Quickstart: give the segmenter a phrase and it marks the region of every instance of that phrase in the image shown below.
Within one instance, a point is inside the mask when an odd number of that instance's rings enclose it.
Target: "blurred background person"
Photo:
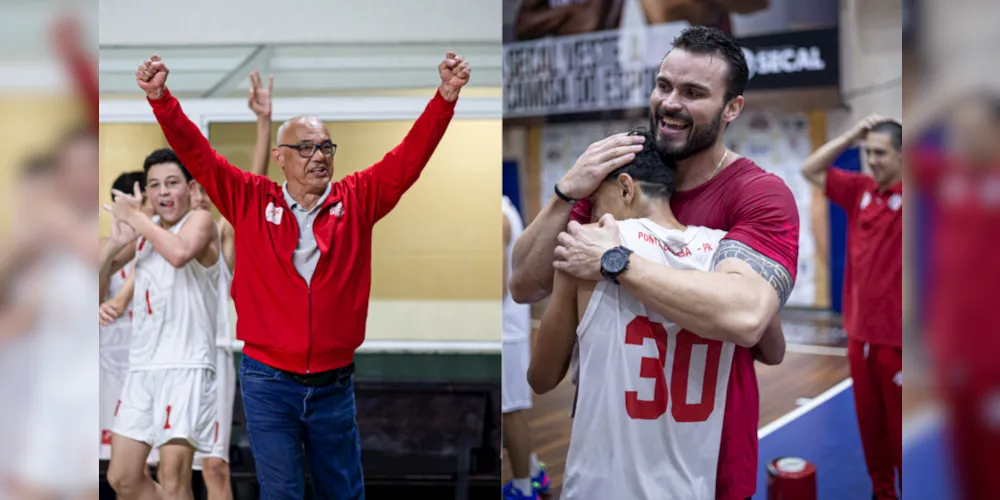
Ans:
[[[902,127],[899,123],[873,114],[839,137],[823,146],[806,160],[801,171],[808,181],[826,194],[848,217],[848,251],[844,282],[844,321],[849,340],[848,353],[854,387],[855,407],[867,465],[872,481],[874,499],[896,499],[896,471],[901,477],[902,417],[902,248],[903,214]],[[863,158],[872,175],[847,172],[830,166],[845,149],[863,140]]]
[[[511,274],[511,255],[514,244],[524,229],[520,216],[508,198],[501,197],[503,232],[502,246],[504,254],[503,283],[503,344],[504,348],[503,363],[504,381],[502,387],[503,437],[514,478],[504,486],[504,500],[534,499],[539,494],[547,494],[550,481],[532,448],[531,431],[523,412],[531,408],[533,394],[527,378],[531,355],[530,305],[515,303],[509,291],[509,281]]]

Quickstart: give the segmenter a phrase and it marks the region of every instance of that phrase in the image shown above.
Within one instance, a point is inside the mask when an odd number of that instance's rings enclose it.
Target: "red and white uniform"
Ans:
[[[861,438],[869,472],[877,498],[895,498],[896,469],[901,469],[902,423],[902,270],[903,190],[901,182],[882,191],[872,176],[831,168],[827,172],[826,193],[830,200],[845,210],[848,222],[847,241],[848,250],[844,282],[844,326],[849,338],[848,355],[853,383],[856,410]]]
[[[226,265],[221,253],[217,262],[207,269],[194,259],[178,269],[173,267],[142,237],[137,243],[134,297],[132,305],[134,321],[130,353],[130,365],[116,413],[112,432],[158,448],[171,439],[186,439],[197,451],[209,452],[216,441],[215,425],[218,405],[216,386],[216,344],[220,327],[219,314],[226,312],[227,276],[223,269]],[[189,218],[189,213],[169,230],[177,234]]]
[[[565,474],[563,499],[585,499],[688,500],[714,498],[727,390],[736,345],[698,337],[644,306],[623,288],[607,281],[598,282],[577,331],[579,348],[579,392]],[[619,221],[622,243],[642,258],[677,269],[710,271],[713,257],[726,232],[693,226],[684,231],[666,229],[646,219]]]
[[[202,470],[203,460],[207,458],[217,458],[229,463],[229,450],[231,438],[233,410],[235,394],[236,374],[233,350],[234,330],[230,320],[229,311],[229,302],[228,296],[218,314],[219,325],[217,342],[216,369],[217,417],[214,425],[215,441],[211,451],[206,453],[196,451],[193,462],[193,470]],[[232,278],[232,274],[228,266],[223,262],[222,271],[224,280],[222,289],[229,291]]]
[[[726,239],[740,242],[784,267],[794,280],[797,272],[799,229],[798,209],[790,190],[780,178],[765,171],[747,158],[739,158],[706,183],[692,189],[676,192],[671,198],[671,208],[678,221],[689,226],[700,226],[727,231]],[[758,454],[757,428],[759,421],[759,395],[753,357],[749,349],[737,346],[734,353],[733,366],[729,377],[716,483],[716,500],[742,500],[755,494]],[[591,202],[580,202],[574,206],[573,219],[582,222],[591,222]]]
[[[129,367],[129,351],[132,329],[132,309],[130,304],[119,318],[107,326],[100,326],[100,408],[99,412],[101,437],[100,446],[100,460],[110,460],[111,452],[111,429],[114,419],[114,414]],[[105,301],[115,297],[126,282],[131,266],[129,262],[118,272],[111,275]]]

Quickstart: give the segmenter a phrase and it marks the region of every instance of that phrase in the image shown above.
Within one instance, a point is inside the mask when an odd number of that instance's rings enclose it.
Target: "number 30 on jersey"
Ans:
[[[642,346],[644,339],[653,339],[657,347],[658,358],[645,357],[641,358],[640,378],[654,378],[654,395],[652,400],[640,400],[637,391],[625,391],[625,407],[630,418],[638,420],[655,420],[665,415],[671,394],[674,399],[671,409],[671,415],[676,422],[702,422],[707,420],[714,410],[722,342],[703,339],[684,329],[677,334],[674,347],[668,345],[670,338],[664,326],[644,316],[638,316],[626,326],[625,344]],[[700,401],[695,404],[689,404],[687,395],[692,352],[694,345],[703,345],[707,348]],[[666,377],[667,352],[670,347],[674,348],[673,364],[670,370],[669,389]]]

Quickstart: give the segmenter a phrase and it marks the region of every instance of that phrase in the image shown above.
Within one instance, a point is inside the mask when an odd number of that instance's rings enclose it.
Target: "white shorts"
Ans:
[[[532,408],[533,392],[527,380],[527,374],[530,361],[530,336],[523,339],[502,341],[502,386],[501,390],[502,408],[502,413],[508,413]]]
[[[215,443],[209,453],[195,452],[193,470],[202,470],[202,460],[206,458],[218,458],[229,464],[229,454],[236,381],[236,376],[234,356],[231,350],[219,347],[217,351],[216,376],[217,404],[217,416],[214,426]]]
[[[215,442],[215,425],[218,407],[215,371],[209,368],[179,368],[169,369],[130,370],[125,379],[112,428],[113,433],[138,441],[145,442],[157,449],[172,440],[183,439],[198,451],[210,452]]]
[[[111,430],[114,420],[114,415],[128,371],[128,357],[129,351],[127,346],[122,349],[103,349],[100,354],[99,381],[99,419],[101,436],[99,456],[100,460],[110,460],[111,452]]]

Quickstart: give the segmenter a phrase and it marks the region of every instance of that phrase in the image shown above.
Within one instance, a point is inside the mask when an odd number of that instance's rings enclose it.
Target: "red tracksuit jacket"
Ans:
[[[335,182],[316,219],[313,229],[321,254],[317,267],[309,285],[297,272],[291,259],[299,238],[299,227],[283,197],[281,185],[263,176],[257,176],[233,166],[212,148],[197,126],[187,118],[176,98],[168,90],[161,99],[149,101],[168,143],[235,230],[236,263],[232,291],[238,316],[237,337],[245,342],[243,353],[274,368],[299,373],[316,373],[349,365],[364,339],[371,284],[371,250],[373,225],[392,210],[426,165],[453,117],[456,101],[448,102],[437,93],[402,141],[380,161],[366,169]]]

